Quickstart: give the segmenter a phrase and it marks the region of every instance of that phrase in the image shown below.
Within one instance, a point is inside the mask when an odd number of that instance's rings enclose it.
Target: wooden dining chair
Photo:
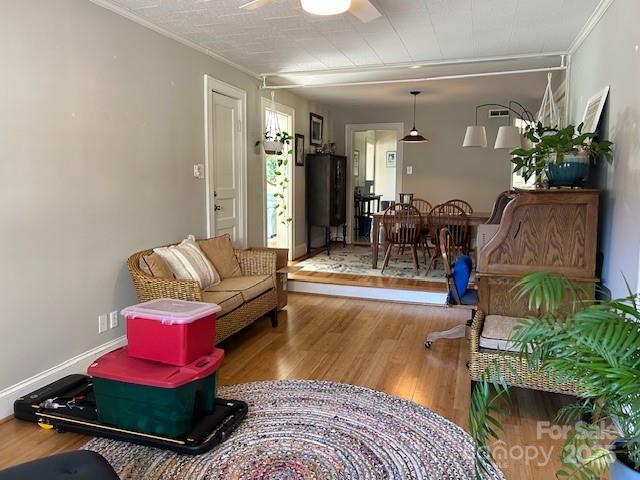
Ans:
[[[441,260],[439,240],[440,230],[444,228],[448,229],[451,235],[452,247],[456,250],[458,254],[468,254],[470,248],[469,217],[461,208],[449,203],[444,203],[433,207],[428,216],[427,224],[429,229],[432,233],[433,237],[438,243],[427,268],[427,274],[436,263]]]
[[[382,222],[386,239],[386,247],[382,273],[388,265],[392,254],[393,247],[398,246],[399,251],[406,247],[411,249],[416,275],[419,274],[419,265],[417,253],[417,246],[419,242],[422,224],[422,219],[420,213],[414,206],[407,204],[395,204],[387,209],[383,215]]]
[[[489,224],[500,224],[504,210],[509,203],[514,199],[516,195],[514,191],[509,190],[500,193],[496,199],[489,219],[484,223]]]
[[[432,204],[427,200],[420,198],[413,198],[411,204],[418,209],[423,220],[423,224],[421,233],[419,243],[422,248],[423,256],[423,260],[426,267],[427,263],[427,255],[431,258],[431,251],[429,243],[431,241],[435,245],[438,243],[430,237],[430,233],[426,221],[428,215],[432,208]]]
[[[465,201],[461,199],[451,199],[444,203],[447,204],[451,204],[463,210],[465,214],[470,215],[474,212],[473,208],[470,204]]]

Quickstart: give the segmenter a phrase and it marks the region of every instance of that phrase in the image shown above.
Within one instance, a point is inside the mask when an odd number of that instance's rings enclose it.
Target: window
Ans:
[[[535,188],[536,177],[532,176],[528,181],[525,181],[523,177],[518,173],[514,173],[513,170],[514,165],[510,162],[509,167],[511,170],[511,188],[526,189],[531,189]],[[532,123],[524,120],[517,118],[519,119],[515,119],[514,125],[519,128],[521,132],[524,132],[527,126]]]

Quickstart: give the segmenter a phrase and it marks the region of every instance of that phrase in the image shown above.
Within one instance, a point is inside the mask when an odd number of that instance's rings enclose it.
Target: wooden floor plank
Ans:
[[[466,429],[470,390],[466,363],[468,359],[468,343],[467,339],[443,340],[435,343],[431,350],[424,350],[423,342],[428,332],[446,329],[466,321],[469,311],[455,309],[298,294],[291,294],[288,308],[279,314],[279,327],[272,329],[267,319],[261,320],[223,343],[227,355],[218,376],[222,385],[272,379],[312,379],[352,383],[387,392],[422,404]],[[566,397],[527,390],[516,390],[513,399],[512,413],[506,423],[506,445],[553,450],[552,461],[547,465],[538,465],[539,461],[509,460],[503,468],[509,479],[553,479],[556,466],[561,444],[546,437],[537,438],[537,421],[552,421],[556,408],[567,401]],[[0,424],[0,468],[59,452],[76,449],[87,441],[88,437],[68,433],[62,434],[43,430],[32,424],[14,420]]]

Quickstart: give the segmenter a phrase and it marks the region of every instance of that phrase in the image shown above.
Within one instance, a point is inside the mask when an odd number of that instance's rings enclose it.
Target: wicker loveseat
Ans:
[[[152,254],[154,250],[150,249],[132,254],[127,260],[127,264],[139,302],[160,298],[168,298],[215,303],[221,306],[222,310],[217,317],[216,343],[221,342],[265,315],[269,315],[273,326],[277,327],[276,264],[276,253],[264,250],[234,250],[241,270],[242,276],[225,280],[213,291],[202,290],[197,282],[193,281],[154,277],[144,272],[140,267],[140,259]]]

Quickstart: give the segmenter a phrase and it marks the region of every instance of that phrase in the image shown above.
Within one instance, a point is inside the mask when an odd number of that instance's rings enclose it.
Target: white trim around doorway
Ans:
[[[352,147],[353,133],[362,131],[377,130],[392,130],[396,132],[397,136],[396,177],[396,195],[403,191],[403,143],[399,141],[404,135],[404,123],[401,122],[397,123],[354,124],[347,124],[345,127],[345,140],[347,159],[347,200],[346,204],[347,208],[347,243],[352,243],[353,227],[354,191],[354,183],[352,161],[351,155]]]
[[[212,223],[211,211],[213,207],[212,189],[213,179],[213,174],[210,170],[209,166],[212,160],[213,150],[213,128],[211,116],[213,101],[213,91],[240,101],[240,117],[238,121],[238,143],[236,147],[240,152],[240,163],[238,167],[240,174],[240,201],[238,207],[238,215],[240,219],[239,247],[246,248],[248,240],[247,212],[246,208],[247,200],[247,92],[227,83],[205,74],[204,79],[204,111],[205,145],[205,164],[206,200],[206,216],[207,234],[209,238],[215,235],[215,227]]]

